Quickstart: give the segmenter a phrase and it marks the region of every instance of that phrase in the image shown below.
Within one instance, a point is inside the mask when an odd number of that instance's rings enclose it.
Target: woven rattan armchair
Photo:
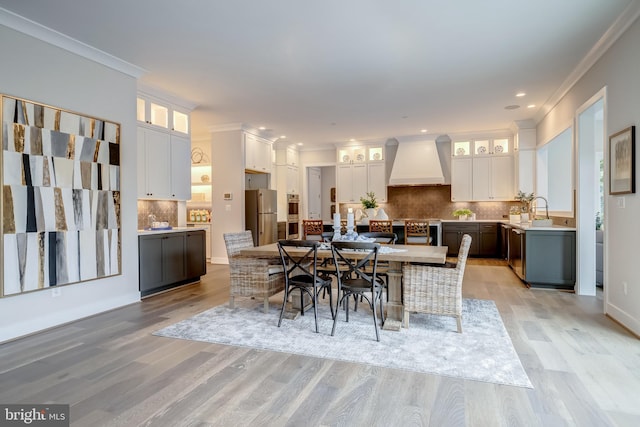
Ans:
[[[403,266],[404,296],[404,327],[409,327],[409,312],[416,312],[456,317],[458,333],[462,333],[461,319],[462,315],[462,284],[466,262],[472,238],[466,233],[462,239],[456,265],[447,265],[441,266],[425,264],[412,264]]]
[[[234,298],[238,296],[260,298],[264,298],[264,312],[268,314],[269,304],[269,297],[284,290],[284,276],[282,264],[279,258],[268,258],[246,257],[239,254],[242,249],[254,247],[251,231],[247,231],[232,233],[224,233],[224,237],[230,268],[230,299],[229,304],[230,308],[234,308]]]

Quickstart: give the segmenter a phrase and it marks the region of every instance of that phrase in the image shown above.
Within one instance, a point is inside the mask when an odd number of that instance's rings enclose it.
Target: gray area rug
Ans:
[[[335,336],[331,336],[332,321],[328,305],[320,304],[318,312],[320,333],[315,333],[313,312],[308,312],[294,320],[283,319],[282,327],[277,327],[279,308],[272,305],[269,314],[264,314],[262,304],[254,300],[237,298],[238,305],[232,309],[225,305],[214,308],[155,332],[159,336],[262,349],[378,366],[508,385],[532,388],[531,383],[520,361],[493,300],[463,299],[463,334],[457,334],[455,318],[419,314],[410,314],[410,327],[399,332],[380,330],[380,342],[376,342],[371,312],[361,304],[357,313],[350,309],[350,321],[346,324],[344,310],[340,311]]]

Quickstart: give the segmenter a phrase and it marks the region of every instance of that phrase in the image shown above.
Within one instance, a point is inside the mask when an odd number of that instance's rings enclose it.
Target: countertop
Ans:
[[[517,223],[512,223],[508,221],[501,221],[501,222],[510,226],[516,228],[530,232],[541,231],[576,231],[576,228],[572,227],[558,225],[554,225],[550,227],[532,227],[529,222],[525,224]]]
[[[138,231],[138,235],[146,235],[159,234],[170,233],[190,231],[201,230],[207,231],[207,227],[192,226],[194,227],[174,227],[168,230],[159,229],[155,230],[139,229]]]
[[[507,219],[484,219],[468,220],[446,219],[437,219],[429,218],[430,225],[432,225],[440,227],[442,223],[462,223],[466,222],[479,223],[499,223],[509,225],[513,227],[528,231],[573,231],[577,230],[573,227],[558,225],[554,225],[550,227],[532,227],[529,223],[525,224],[517,223],[512,223]],[[393,219],[393,226],[397,227],[400,226],[404,226],[404,220]],[[333,225],[333,221],[324,220],[323,225]],[[357,222],[355,226],[365,226],[369,223]]]

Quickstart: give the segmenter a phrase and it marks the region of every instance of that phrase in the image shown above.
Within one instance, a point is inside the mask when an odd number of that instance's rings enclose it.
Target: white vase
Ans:
[[[380,220],[387,220],[389,219],[387,214],[386,213],[383,208],[379,208],[377,213],[375,217],[375,219]]]
[[[521,213],[520,218],[520,222],[524,223],[529,221],[529,213]]]
[[[468,215],[459,215],[458,218],[460,220],[466,220],[468,219]]]
[[[368,208],[364,210],[366,215],[369,219],[374,219],[376,215],[376,213],[375,208]]]

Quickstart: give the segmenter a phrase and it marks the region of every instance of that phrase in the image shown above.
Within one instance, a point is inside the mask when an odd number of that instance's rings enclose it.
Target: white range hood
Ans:
[[[399,142],[388,185],[391,186],[406,186],[433,185],[444,184],[445,181],[435,140],[427,140],[424,141]]]

